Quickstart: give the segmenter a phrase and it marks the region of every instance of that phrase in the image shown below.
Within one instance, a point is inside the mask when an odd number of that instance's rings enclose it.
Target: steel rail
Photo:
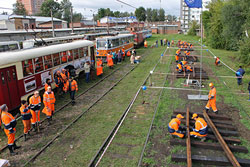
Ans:
[[[61,131],[62,132],[57,133],[57,135],[44,146],[43,146],[39,152],[35,154],[32,158],[27,161],[26,162],[23,166],[26,166],[36,159],[44,150],[48,147],[59,137],[69,128],[75,123],[86,113],[96,104],[106,95],[119,83],[131,72],[139,65],[137,65],[135,66],[131,69],[121,78],[110,88],[101,96],[90,106],[85,110],[76,118]]]
[[[103,157],[108,148],[113,140],[119,129],[126,117],[128,113],[132,107],[134,103],[137,98],[137,97],[141,90],[142,86],[140,86],[140,87],[131,101],[121,117],[120,118],[103,143],[95,155],[90,162],[88,166],[89,167],[94,167],[98,166],[98,165]],[[161,55],[160,57],[155,65],[152,70],[153,71],[155,70],[158,64],[159,64],[161,60]],[[145,85],[147,81],[151,74],[149,73],[143,82],[142,85]],[[168,48],[167,47],[163,53],[164,56],[166,52]]]
[[[187,161],[187,167],[192,167],[192,163],[191,152],[191,145],[190,132],[190,128],[189,130],[190,124],[189,126],[190,117],[189,108],[187,108],[186,117],[186,124],[187,134],[186,132],[187,136],[186,141]]]

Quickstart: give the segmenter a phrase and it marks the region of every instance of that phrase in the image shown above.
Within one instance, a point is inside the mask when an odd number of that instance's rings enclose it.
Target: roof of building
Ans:
[[[97,25],[97,23],[95,21],[91,20],[81,20],[80,22],[84,24],[85,25],[90,25],[88,26],[93,25]]]

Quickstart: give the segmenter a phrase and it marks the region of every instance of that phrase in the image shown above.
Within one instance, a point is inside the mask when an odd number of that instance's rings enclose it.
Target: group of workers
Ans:
[[[203,118],[199,117],[197,113],[194,113],[191,118],[195,120],[195,123],[194,128],[191,129],[190,136],[195,138],[199,138],[203,141],[205,141],[208,133],[208,127],[206,122]],[[186,134],[186,128],[181,126],[180,127],[181,122],[181,118],[182,119],[185,117],[180,114],[177,114],[176,118],[174,118],[169,122],[168,126],[168,130],[171,135],[174,136],[181,138],[184,138]],[[207,114],[209,111],[211,107],[213,111],[213,112],[217,114],[218,114],[218,111],[216,105],[216,88],[215,88],[213,83],[211,83],[209,84],[210,90],[208,96],[208,101],[205,107]]]
[[[185,51],[189,50],[189,51],[193,50],[193,44],[191,43],[189,43],[185,41],[178,40],[177,46],[182,50],[186,50]]]

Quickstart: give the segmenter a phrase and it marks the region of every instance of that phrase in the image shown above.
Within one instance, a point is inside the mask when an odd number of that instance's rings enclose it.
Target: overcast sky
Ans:
[[[74,10],[78,12],[81,12],[84,16],[85,17],[89,18],[94,14],[90,12],[91,9],[97,11],[99,7],[100,8],[109,8],[114,11],[119,11],[123,12],[127,11],[130,12],[134,12],[134,9],[120,3],[115,0],[70,0],[73,4]],[[160,0],[122,0],[125,2],[137,7],[143,6],[145,8],[154,8],[159,9],[161,4],[161,7],[165,10],[166,14],[169,14],[179,16],[180,11],[180,0],[161,0],[160,4]],[[16,0],[0,0],[0,7],[11,8],[12,8],[12,4],[14,4]],[[11,13],[11,11],[9,10],[3,10],[9,12],[7,13]],[[0,12],[4,11],[0,8]],[[60,1],[62,0],[57,0]]]

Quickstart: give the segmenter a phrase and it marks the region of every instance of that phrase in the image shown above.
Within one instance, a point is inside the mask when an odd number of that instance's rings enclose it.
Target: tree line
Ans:
[[[44,1],[40,9],[40,13],[36,14],[36,16],[41,16],[50,17],[51,15],[51,9],[53,14],[53,15],[55,18],[62,19],[68,22],[68,25],[71,21],[71,8],[73,7],[71,2],[69,1],[71,0],[64,0],[60,3],[54,0],[47,0],[45,1]],[[13,12],[14,14],[21,15],[27,15],[27,11],[26,10],[21,2],[17,1],[13,6],[14,7]],[[78,22],[83,18],[82,14],[77,12],[73,12],[73,22]]]
[[[219,49],[223,49],[237,51],[239,50],[240,52],[239,60],[243,63],[250,65],[250,37],[249,39],[250,33],[250,0],[214,0],[208,5],[209,11],[204,11],[202,15],[205,37],[206,35],[205,42],[213,48]]]

